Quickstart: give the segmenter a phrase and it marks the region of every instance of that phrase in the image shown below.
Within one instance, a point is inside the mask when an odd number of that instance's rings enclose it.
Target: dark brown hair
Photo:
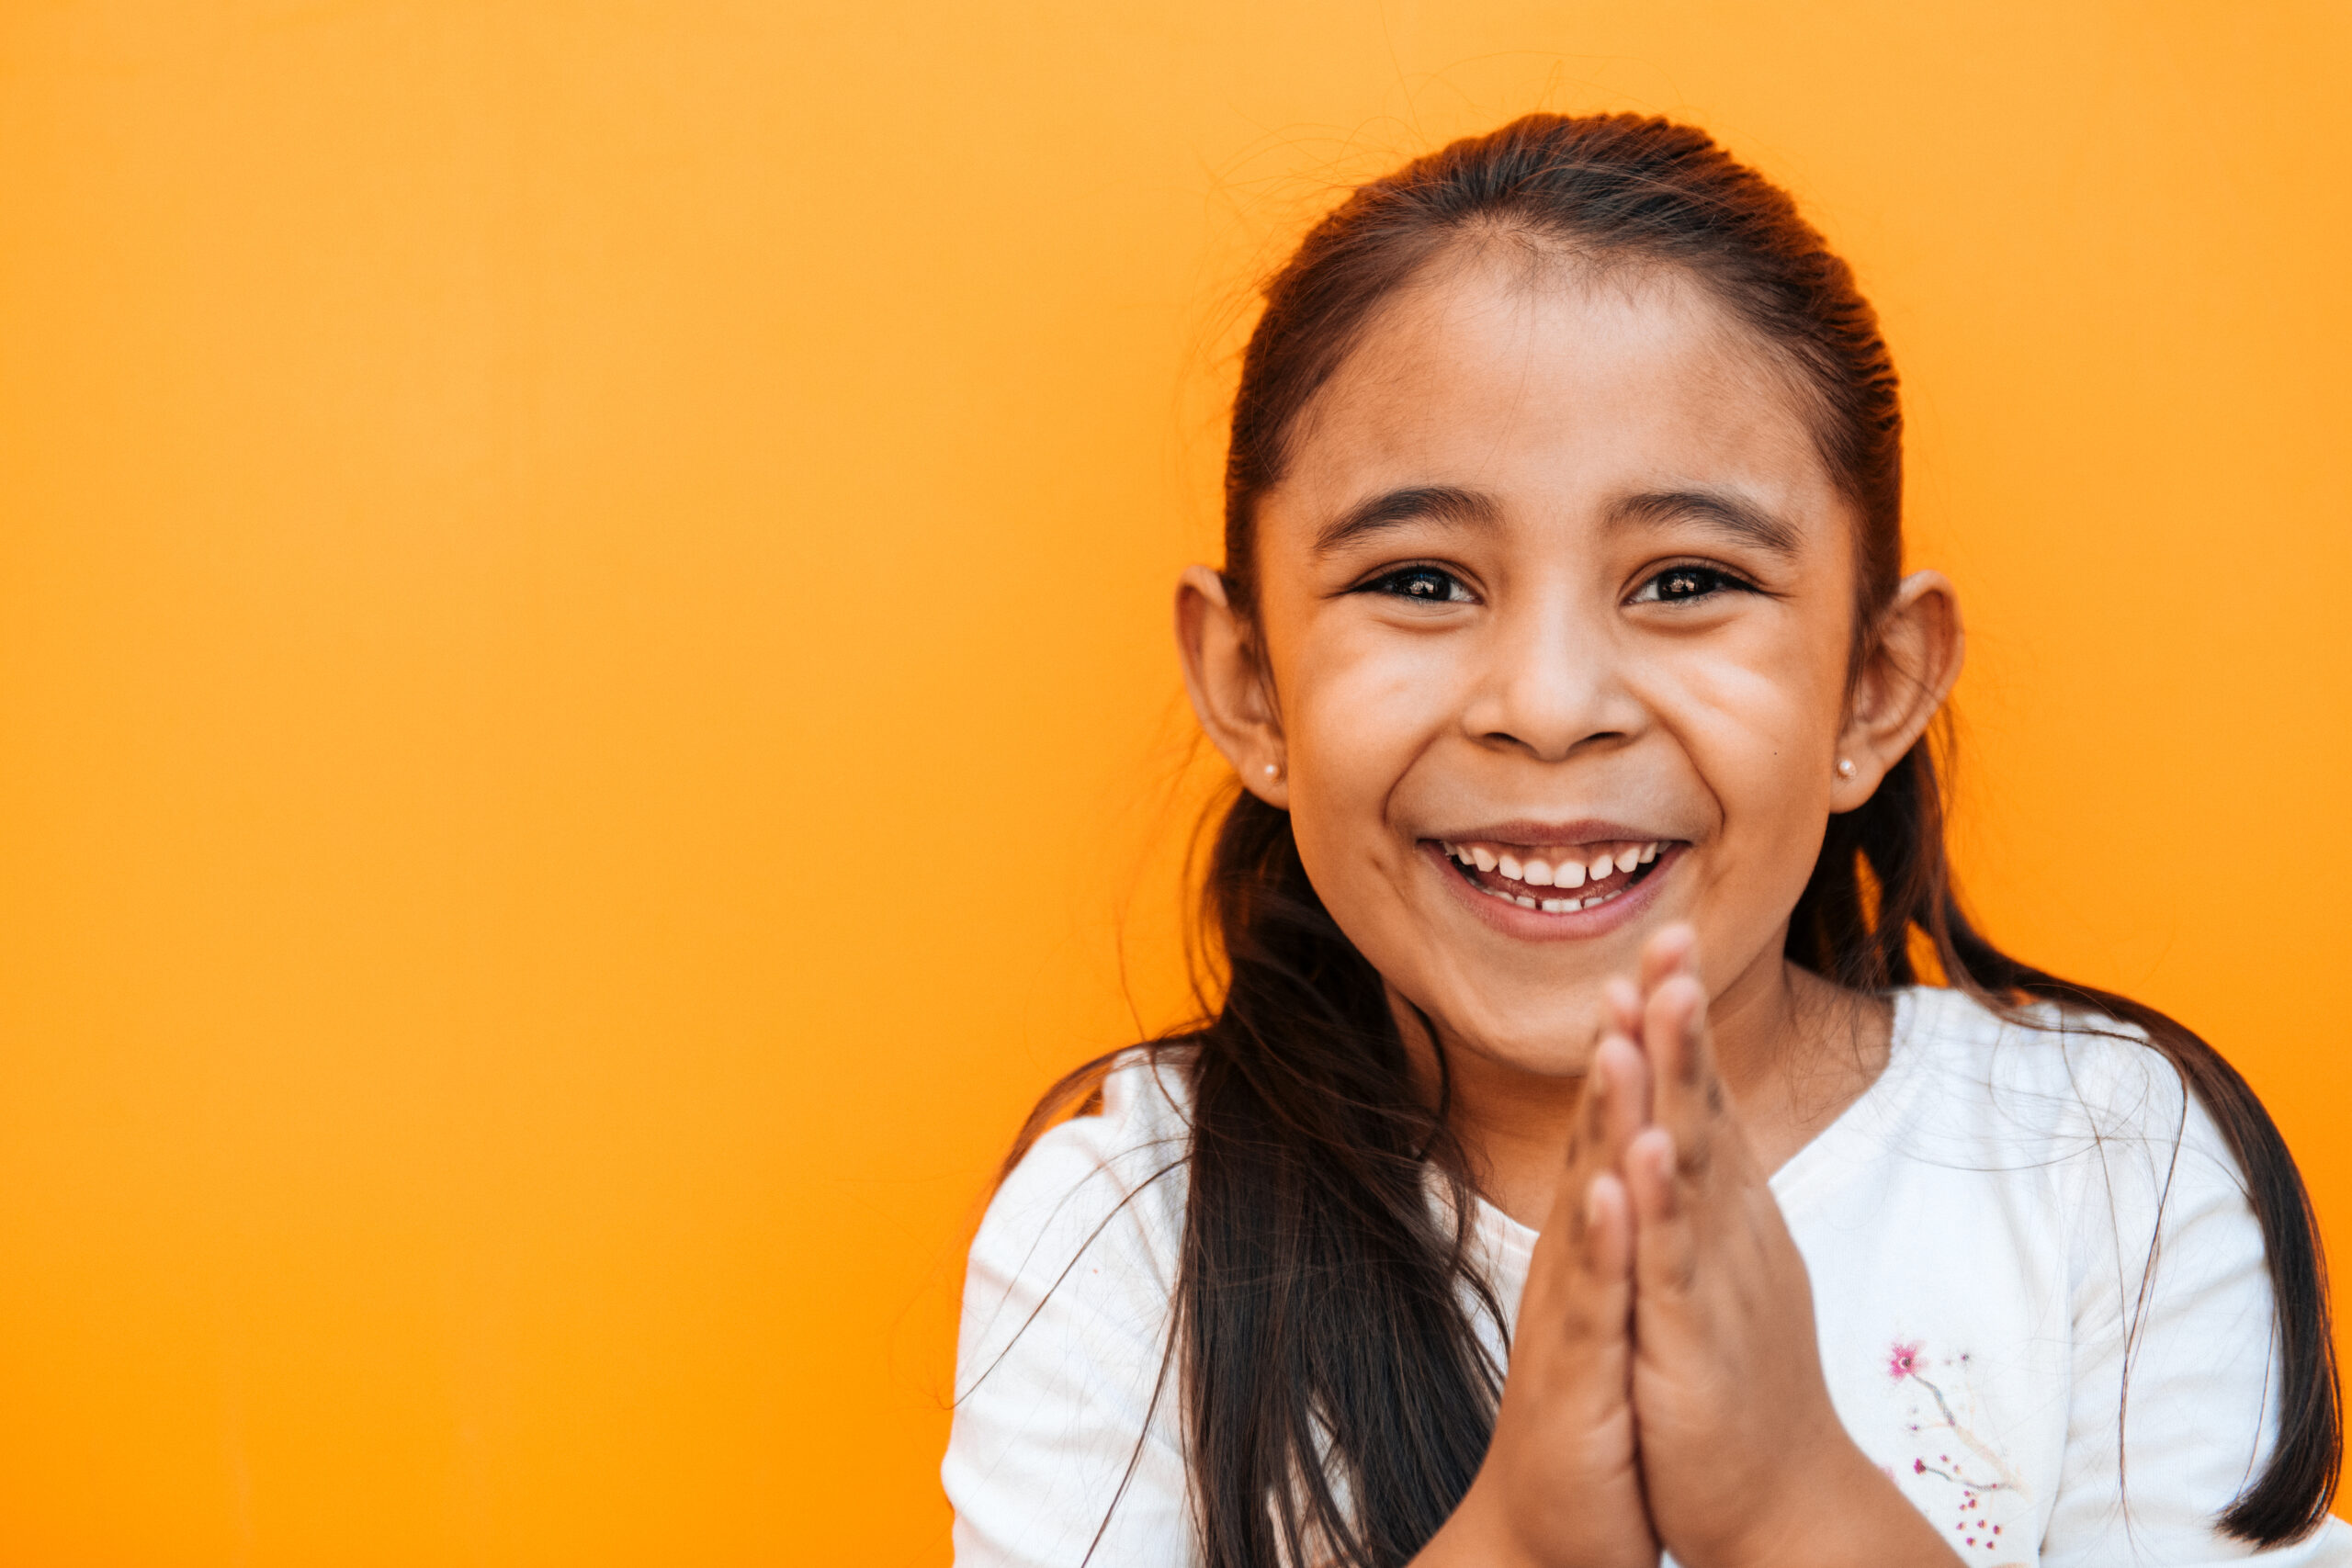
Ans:
[[[1380,977],[1332,921],[1302,868],[1287,815],[1242,792],[1226,811],[1208,860],[1204,910],[1228,976],[1213,1019],[1179,1040],[1195,1100],[1173,1337],[1201,1536],[1210,1568],[1255,1568],[1317,1561],[1380,1568],[1408,1561],[1447,1518],[1475,1476],[1489,1438],[1501,1372],[1480,1350],[1472,1314],[1497,1312],[1467,1251],[1472,1194],[1443,1104],[1419,1092]],[[1692,128],[1653,118],[1532,116],[1451,146],[1360,188],[1317,225],[1271,282],[1242,365],[1226,477],[1226,583],[1246,618],[1256,600],[1256,504],[1283,475],[1301,414],[1363,335],[1378,308],[1451,248],[1480,236],[1532,241],[1588,260],[1679,268],[1781,358],[1806,401],[1820,455],[1859,518],[1858,657],[1896,587],[1901,565],[1901,407],[1890,354],[1850,272],[1782,192]],[[2280,1374],[2277,1439],[2265,1466],[2219,1519],[2222,1530],[2260,1545],[2297,1539],[2325,1516],[2341,1461],[2336,1374],[2318,1236],[2304,1186],[2276,1127],[2243,1078],[2199,1035],[2150,1007],[2035,969],[1998,951],[1962,913],[1947,855],[1936,744],[1923,739],[1860,808],[1834,818],[1787,934],[1787,958],[1842,986],[1874,994],[1915,983],[1926,952],[1941,979],[2022,1022],[2036,1001],[2136,1026],[2177,1070],[2236,1155],[2267,1247]],[[1431,1179],[1454,1201],[1431,1204]]]

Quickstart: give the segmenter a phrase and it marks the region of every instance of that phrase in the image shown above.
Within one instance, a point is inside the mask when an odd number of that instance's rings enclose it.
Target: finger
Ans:
[[[1636,1016],[1627,1022],[1628,1032],[1642,1042],[1661,1081],[1678,1086],[1689,1080],[1699,1057],[1689,1046],[1685,1011],[1695,1011],[1703,1031],[1704,995],[1696,974],[1696,933],[1688,923],[1678,922],[1664,929],[1644,944]],[[1607,990],[1612,1007],[1623,1005],[1623,990]]]
[[[1644,990],[1632,980],[1623,976],[1612,976],[1603,983],[1603,1036],[1613,1033],[1631,1041],[1640,1038]]]
[[[1630,1140],[1639,1132],[1649,1071],[1638,1049],[1628,1040],[1611,1035],[1595,1054],[1566,1153],[1566,1167],[1530,1272],[1531,1297],[1553,1303],[1538,1312],[1536,1322],[1549,1316],[1573,1337],[1589,1340],[1611,1330],[1622,1333],[1631,1309],[1630,1277],[1633,1245],[1630,1207],[1617,1167]]]
[[[1573,1253],[1573,1279],[1564,1297],[1560,1325],[1572,1345],[1581,1381],[1617,1362],[1630,1350],[1629,1332],[1634,1307],[1633,1277],[1636,1242],[1630,1201],[1623,1179],[1613,1171],[1601,1171],[1585,1183],[1578,1197],[1579,1224]],[[1591,1394],[1603,1395],[1605,1382],[1588,1385]]]
[[[1621,1166],[1626,1145],[1652,1117],[1652,1075],[1648,1058],[1629,1034],[1612,1033],[1603,1038],[1595,1054],[1591,1068],[1592,1081],[1607,1087],[1596,1108],[1595,1125],[1599,1139],[1596,1164],[1611,1170]]]
[[[1624,1180],[1612,1171],[1602,1171],[1588,1184],[1585,1195],[1585,1269],[1598,1281],[1620,1285],[1629,1280],[1634,1259],[1634,1235],[1629,1194]]]
[[[1641,964],[1641,991],[1645,996],[1667,978],[1677,974],[1688,974],[1696,979],[1698,972],[1697,940],[1695,930],[1686,922],[1677,922],[1665,927],[1644,944]]]
[[[1680,973],[1664,979],[1646,998],[1641,1038],[1655,1080],[1653,1119],[1672,1128],[1685,1145],[1686,1158],[1692,1140],[1705,1137],[1709,1123],[1723,1111],[1727,1101],[1715,1073],[1707,1035],[1704,995],[1696,978]]]
[[[1556,1227],[1570,1239],[1569,1256],[1576,1257],[1584,1246],[1588,1218],[1583,1206],[1592,1179],[1607,1172],[1614,1179],[1628,1144],[1648,1119],[1651,1073],[1645,1056],[1630,1039],[1613,1034],[1603,1038],[1589,1068],[1580,1102],[1566,1151],[1566,1168],[1546,1229]]]
[[[1621,1126],[1630,1112],[1618,1102],[1626,1095],[1623,1056],[1625,1041],[1605,1037],[1589,1067],[1565,1150],[1565,1168],[1545,1229],[1557,1228],[1581,1247],[1585,1222],[1583,1205],[1585,1191],[1593,1176],[1614,1166],[1622,1152],[1622,1141],[1615,1138],[1614,1129]]]
[[[1633,1272],[1635,1291],[1644,1297],[1673,1297],[1688,1292],[1695,1277],[1698,1243],[1680,1184],[1681,1158],[1671,1131],[1655,1124],[1639,1133],[1627,1150],[1624,1180],[1634,1239]]]
[[[1599,1168],[1613,1168],[1621,1160],[1625,1142],[1651,1117],[1652,1073],[1645,1052],[1635,1043],[1639,1023],[1631,1031],[1610,1030],[1603,1034],[1588,1066],[1568,1146],[1570,1168],[1582,1168],[1587,1175]]]
[[[1675,1162],[1668,1171],[1675,1210],[1693,1231],[1714,1235],[1738,1213],[1737,1191],[1758,1179],[1726,1091],[1713,1061],[1702,996],[1694,978],[1677,975],[1657,987],[1645,1014],[1645,1039],[1656,1077],[1653,1122],[1669,1134]]]

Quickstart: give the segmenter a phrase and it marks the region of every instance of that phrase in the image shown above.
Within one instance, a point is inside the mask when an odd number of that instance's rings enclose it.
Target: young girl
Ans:
[[[1230,978],[1214,1019],[1075,1077],[1042,1108],[972,1247],[947,1481],[960,1564],[1565,1568],[2199,1562],[2352,1563],[2352,1532],[2326,1516],[2340,1459],[2335,1378],[2313,1221],[2291,1158],[2248,1087],[2201,1039],[2148,1007],[2056,978],[2000,953],[1964,919],[1949,872],[1930,729],[1962,660],[1953,590],[1933,571],[1902,574],[1897,380],[1870,305],[1786,197],[1692,130],[1653,118],[1535,117],[1449,148],[1353,193],[1274,278],[1243,366],[1227,466],[1226,568],[1182,578],[1176,623],[1193,703],[1243,785],[1217,832],[1205,901]]]

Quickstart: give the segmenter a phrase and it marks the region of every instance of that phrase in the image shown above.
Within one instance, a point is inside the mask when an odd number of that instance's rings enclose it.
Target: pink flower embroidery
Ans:
[[[1934,1475],[1962,1489],[1961,1529],[1963,1535],[1972,1528],[1983,1534],[1987,1521],[1969,1516],[1984,1512],[1978,1495],[2004,1491],[2023,1492],[2021,1483],[1998,1453],[1961,1421],[1939,1385],[1927,1374],[1923,1340],[1890,1343],[1884,1364],[1888,1377],[1898,1384],[1907,1381],[1925,1392],[1935,1404],[1936,1419],[1912,1422],[1906,1429],[1920,1436],[1929,1429],[1950,1431],[1991,1472],[1990,1476],[1965,1474],[1966,1457],[1956,1462],[1951,1454],[1939,1452],[1936,1463],[1916,1457],[1912,1468],[1914,1475]],[[1967,1376],[1970,1358],[1964,1351],[1958,1359],[1963,1378]]]

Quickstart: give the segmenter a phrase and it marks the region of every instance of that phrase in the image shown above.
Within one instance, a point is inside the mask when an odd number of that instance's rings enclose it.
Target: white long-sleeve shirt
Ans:
[[[1962,993],[1919,987],[1897,995],[1889,1063],[1871,1089],[1772,1177],[1770,1185],[1809,1270],[1827,1389],[1848,1430],[1972,1565],[2205,1564],[2253,1555],[2211,1523],[2259,1469],[2275,1428],[2275,1339],[2262,1242],[2236,1167],[2211,1120],[2161,1055],[2133,1037],[2010,1026]],[[1153,1065],[1136,1053],[1106,1079],[1100,1113],[1064,1122],[1039,1140],[997,1193],[969,1254],[953,1432],[944,1465],[959,1568],[1072,1568],[1089,1558],[1104,1568],[1192,1568],[1200,1559],[1190,1519],[1178,1377],[1166,1354],[1185,1194],[1188,1096],[1178,1064]],[[1483,1204],[1476,1221],[1481,1262],[1509,1317],[1516,1314],[1536,1233]],[[2348,1568],[2352,1529],[2334,1519],[2307,1540],[2258,1556],[2277,1568]],[[2128,1425],[2121,1381],[2131,1344]]]

